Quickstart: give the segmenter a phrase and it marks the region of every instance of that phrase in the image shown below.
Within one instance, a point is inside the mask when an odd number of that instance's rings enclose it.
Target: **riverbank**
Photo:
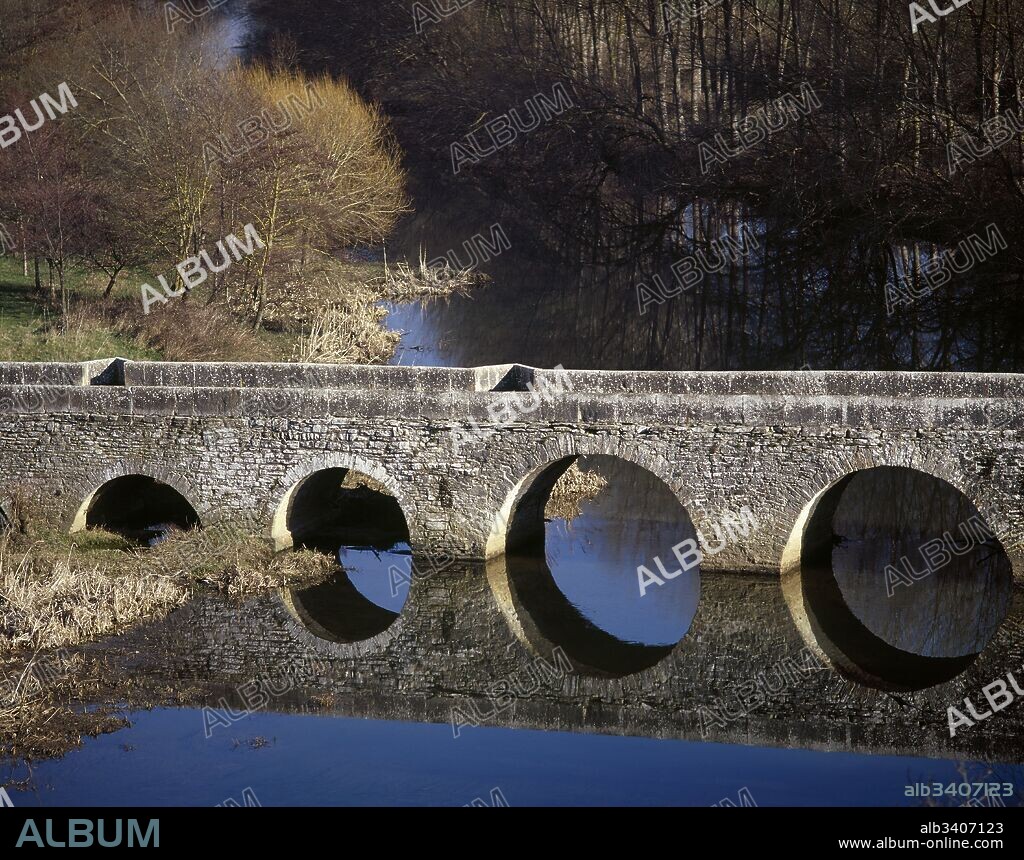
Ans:
[[[140,621],[160,618],[204,591],[237,598],[283,587],[310,584],[326,577],[334,567],[334,558],[310,551],[276,554],[265,540],[240,530],[220,529],[214,541],[203,531],[175,531],[154,548],[139,547],[119,535],[98,529],[65,536],[57,528],[36,526],[29,532],[13,527],[0,539],[0,653],[28,653],[74,646],[108,635],[121,633]]]
[[[332,557],[309,551],[276,554],[258,537],[222,528],[213,544],[204,532],[175,532],[153,549],[138,547],[117,534],[97,529],[69,536],[48,525],[20,528],[17,515],[14,524],[0,539],[0,758],[46,758],[60,755],[78,745],[84,737],[114,731],[128,725],[114,707],[84,711],[79,705],[88,701],[106,701],[102,672],[97,672],[80,646],[128,631],[141,623],[157,621],[202,594],[217,594],[226,599],[236,600],[281,588],[313,584],[326,578],[335,567]]]
[[[152,307],[146,315],[140,296],[141,284],[156,280],[144,272],[123,274],[109,296],[102,278],[79,269],[69,272],[70,308],[65,314],[46,289],[36,289],[31,264],[26,276],[22,261],[10,256],[0,257],[0,361],[83,361],[113,354],[137,360],[194,361],[289,361],[374,364],[387,363],[394,355],[401,335],[387,328],[385,302],[437,299],[437,285],[414,278],[403,279],[380,263],[362,260],[334,261],[329,275],[307,285],[304,289],[270,306],[259,330],[241,314],[242,296],[222,297],[212,304],[202,290]]]

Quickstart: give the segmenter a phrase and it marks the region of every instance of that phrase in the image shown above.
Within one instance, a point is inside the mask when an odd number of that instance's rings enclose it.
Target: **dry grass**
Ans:
[[[370,364],[385,363],[393,356],[401,335],[384,327],[387,310],[367,301],[355,301],[325,306],[314,313],[309,329],[300,335],[293,353],[293,360],[305,363],[353,363]]]
[[[113,710],[82,709],[76,703],[99,701],[106,697],[104,672],[74,648],[85,642],[125,631],[138,623],[162,617],[205,588],[238,599],[268,590],[314,584],[332,573],[335,560],[315,552],[273,553],[267,542],[233,527],[177,533],[150,551],[133,547],[116,535],[97,530],[68,536],[31,512],[31,504],[16,494],[9,531],[0,539],[0,762],[59,756],[78,745],[82,738],[121,729],[127,722]],[[32,522],[32,538],[27,534],[26,523]]]
[[[45,649],[74,645],[119,631],[143,618],[159,617],[188,600],[193,592],[186,584],[142,570],[140,564],[125,564],[123,571],[111,572],[70,550],[65,555],[57,556],[33,548],[26,552],[17,552],[9,546],[0,547],[0,650]]]
[[[233,360],[269,360],[273,358],[265,343],[232,312],[221,306],[209,306],[193,297],[170,299],[166,305],[155,304],[148,315],[144,313],[136,294],[129,298],[125,297],[105,303],[94,298],[82,298],[76,303],[66,323],[68,330],[62,337],[73,338],[76,331],[105,331],[122,343],[131,343],[133,353],[148,358],[176,361],[197,360],[220,361]]]
[[[208,289],[153,305],[145,315],[135,282],[144,279],[141,273],[125,273],[113,298],[101,299],[102,285],[95,278],[79,273],[74,303],[67,317],[47,310],[45,300],[35,293],[24,278],[6,275],[11,266],[0,258],[0,286],[9,291],[6,301],[0,297],[0,352],[12,360],[82,360],[115,355],[141,360],[194,361],[284,361],[375,364],[391,361],[402,336],[386,327],[387,308],[382,305],[451,298],[489,281],[485,275],[469,269],[456,270],[447,264],[430,268],[422,255],[418,265],[347,262],[325,254],[312,252],[300,265],[294,262],[279,266],[273,273],[277,286],[268,297],[263,329],[253,330],[251,291],[238,287],[220,290],[211,304]]]
[[[178,532],[148,552],[145,558],[146,566],[178,581],[186,581],[215,590],[232,598],[239,598],[282,587],[295,587],[320,581],[331,574],[335,560],[322,554],[307,551],[275,553],[267,541],[253,535],[232,533],[231,529],[220,532],[215,528],[204,532]]]
[[[253,535],[231,534],[214,543],[204,531],[180,532],[151,550],[126,549],[121,538],[95,530],[74,537],[74,543],[51,534],[48,540],[29,543],[25,536],[15,533],[0,539],[0,654],[71,646],[124,631],[141,621],[159,618],[188,601],[201,588],[238,598],[277,588],[307,584],[326,578],[333,568],[333,559],[311,552],[274,554],[267,542]]]
[[[608,486],[608,480],[595,471],[582,471],[575,462],[562,476],[553,488],[545,509],[545,516],[554,519],[561,518],[571,523],[581,515],[583,504],[598,497]]]
[[[158,354],[166,361],[268,361],[275,357],[270,346],[250,326],[228,309],[219,305],[210,305],[193,297],[170,299],[168,305],[155,305],[149,314],[144,314],[137,302],[121,304],[113,325],[119,333],[132,339],[139,347]]]
[[[229,597],[239,599],[263,592],[314,584],[328,577],[336,567],[334,559],[321,553],[303,550],[298,552],[282,553],[275,556],[272,565],[268,567],[248,566],[242,565],[231,570],[226,577],[223,590]]]
[[[472,268],[454,268],[447,261],[439,265],[429,266],[424,252],[421,248],[418,265],[413,266],[403,261],[396,264],[393,268],[385,262],[385,273],[383,281],[383,291],[389,300],[399,303],[440,298],[449,298],[455,295],[468,295],[472,288],[488,284],[490,277]]]

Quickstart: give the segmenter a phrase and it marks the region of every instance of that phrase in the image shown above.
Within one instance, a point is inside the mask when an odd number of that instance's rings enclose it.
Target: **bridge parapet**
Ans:
[[[224,388],[277,388],[403,390],[443,392],[524,392],[547,387],[583,395],[801,396],[954,400],[963,399],[1024,399],[1024,374],[932,373],[852,371],[626,371],[543,369],[514,364],[467,368],[373,365],[340,365],[291,363],[157,362],[116,359],[102,359],[79,363],[0,362],[0,386],[70,386]]]
[[[1024,535],[1024,375],[831,372],[713,373],[543,370],[514,364],[479,368],[442,368],[143,362],[109,359],[77,364],[0,364],[0,491],[25,489],[76,522],[82,503],[107,481],[129,474],[151,475],[180,490],[203,520],[213,511],[274,519],[296,483],[323,468],[354,468],[371,475],[399,498],[418,551],[481,559],[505,546],[499,538],[518,500],[528,496],[523,481],[544,481],[570,458],[597,455],[619,457],[653,473],[671,489],[696,523],[718,521],[723,513],[749,507],[765,526],[713,560],[724,569],[778,572],[784,548],[802,511],[819,493],[855,470],[898,465],[939,477],[961,491],[994,523],[1004,524],[1018,542]]]
[[[929,428],[1024,429],[1024,375],[837,372],[660,372],[543,370],[520,365],[462,368],[236,363],[168,363],[112,359],[80,363],[0,363],[0,411],[25,413],[106,410],[134,414],[229,415],[314,417],[350,414],[353,409],[370,417],[419,415],[478,427],[503,423],[586,422],[636,423],[842,426],[850,428]]]

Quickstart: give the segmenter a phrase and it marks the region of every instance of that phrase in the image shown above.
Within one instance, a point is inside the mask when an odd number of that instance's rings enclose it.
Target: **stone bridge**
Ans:
[[[75,530],[147,499],[156,520],[167,515],[205,526],[225,518],[246,523],[282,548],[292,544],[323,490],[351,469],[373,478],[393,495],[404,515],[416,558],[461,559],[411,584],[405,608],[386,630],[369,638],[333,639],[309,625],[294,594],[286,591],[238,609],[205,599],[154,630],[153,651],[171,655],[164,672],[227,687],[315,656],[327,666],[316,686],[351,703],[352,713],[445,721],[462,700],[483,714],[506,677],[527,677],[564,647],[573,669],[564,687],[523,692],[500,724],[873,750],[913,750],[923,741],[939,755],[1020,756],[1024,706],[951,738],[945,708],[973,700],[997,678],[1023,677],[1024,376],[884,373],[656,373],[543,370],[515,365],[469,369],[280,365],[143,363],[118,359],[75,364],[0,364],[0,472],[8,499],[30,498]],[[545,500],[558,478],[578,457],[616,457],[653,473],[679,501],[694,526],[709,532],[727,513],[749,509],[759,522],[702,563],[701,599],[689,633],[674,647],[650,648],[615,642],[554,605],[554,592],[519,587],[516,547],[543,537]],[[954,514],[980,513],[1007,551],[955,572],[949,590],[928,597],[918,584],[899,606],[848,581],[825,575],[834,536],[815,523],[836,518],[835,492],[857,476],[897,469],[958,492]],[[876,493],[856,517],[921,537],[927,530],[907,516],[931,491],[913,484],[893,506]],[[841,675],[858,682],[859,698],[850,699]],[[843,602],[861,600],[855,619]]]
[[[355,469],[388,488],[405,515],[414,552],[467,559],[491,558],[543,534],[544,502],[557,479],[579,455],[611,455],[649,470],[671,489],[697,528],[708,529],[726,513],[750,508],[761,526],[705,562],[704,569],[776,573],[808,513],[828,488],[854,472],[883,466],[903,467],[940,478],[964,494],[1004,541],[1018,582],[1024,571],[1024,376],[849,372],[614,372],[543,370],[514,365],[466,369],[279,364],[153,363],[114,359],[75,364],[0,363],[0,473],[7,498],[26,493],[59,515],[69,529],[81,528],[105,489],[130,476],[144,476],[176,491],[202,524],[221,517],[246,518],[283,548],[291,544],[296,492],[325,470]],[[124,497],[142,485],[121,481]],[[130,500],[109,496],[107,508]]]

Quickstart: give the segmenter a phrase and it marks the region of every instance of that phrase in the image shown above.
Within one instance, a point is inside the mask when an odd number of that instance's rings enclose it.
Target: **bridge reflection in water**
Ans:
[[[969,500],[943,481],[908,469],[878,468],[852,474],[834,485],[815,502],[804,533],[800,569],[801,601],[813,638],[834,664],[862,683],[895,690],[919,689],[953,679],[970,665],[991,640],[1008,611],[1013,591],[1012,565],[997,537],[991,532]]]
[[[311,587],[284,592],[283,601],[308,629],[325,640],[344,644],[367,640],[384,632],[398,619],[407,598],[412,569],[408,527],[398,502],[370,477],[348,469],[328,469],[315,473],[301,483],[287,507],[285,521],[293,547],[320,550],[338,558],[338,567],[331,579]]]
[[[378,546],[348,545],[334,580],[316,587],[253,600],[239,606],[204,597],[172,617],[102,646],[114,670],[139,650],[151,655],[143,683],[180,689],[195,686],[244,710],[240,686],[293,673],[298,666],[319,665],[316,674],[272,700],[271,710],[321,709],[326,700],[337,714],[452,723],[455,735],[476,725],[514,726],[777,746],[1019,761],[1024,747],[1024,708],[1010,707],[951,738],[946,710],[968,698],[987,711],[981,689],[1012,671],[1024,679],[1024,595],[1014,586],[1010,562],[994,534],[959,527],[977,521],[977,510],[950,485],[908,469],[866,469],[836,483],[808,506],[783,559],[782,588],[778,577],[694,570],[640,596],[635,568],[695,533],[686,511],[643,470],[606,458],[591,458],[580,465],[603,476],[609,486],[569,518],[548,516],[543,542],[486,562],[437,565],[410,555],[392,533]]]

